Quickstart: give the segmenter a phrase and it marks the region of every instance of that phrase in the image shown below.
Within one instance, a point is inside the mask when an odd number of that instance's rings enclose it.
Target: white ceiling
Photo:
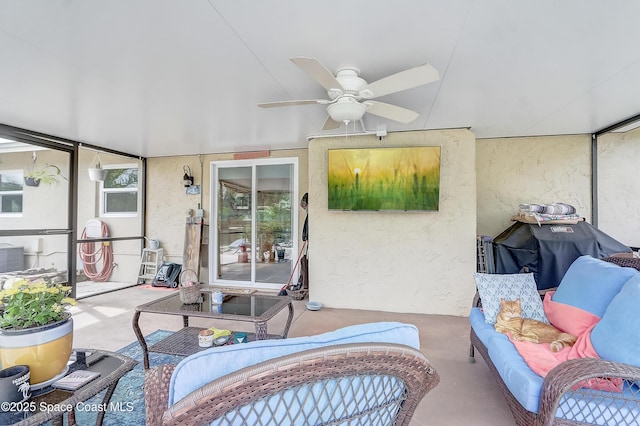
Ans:
[[[331,72],[346,66],[356,66],[368,82],[427,62],[440,72],[441,81],[378,99],[420,112],[420,118],[406,125],[365,114],[365,128],[373,131],[385,126],[388,131],[469,127],[479,138],[536,135],[589,133],[640,113],[640,2],[633,0],[606,1],[590,0],[321,0],[266,0],[258,1],[222,0],[1,0],[0,5],[0,122],[142,156],[155,156],[306,147],[308,135],[319,134],[327,114],[323,105],[261,109],[256,103],[285,100],[327,98],[325,90],[288,59],[295,56],[317,57]],[[333,133],[345,134],[344,125]],[[348,132],[361,132],[350,124]]]

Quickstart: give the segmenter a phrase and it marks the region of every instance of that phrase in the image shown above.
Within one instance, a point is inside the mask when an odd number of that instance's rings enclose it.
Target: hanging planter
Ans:
[[[90,179],[93,181],[104,181],[104,180],[106,176],[106,170],[101,168],[89,168],[88,170]]]
[[[104,181],[107,171],[101,167],[100,159],[99,157],[99,153],[96,153],[96,157],[95,155],[93,162],[97,159],[96,167],[94,168],[89,168],[88,171],[90,180],[95,181]]]
[[[25,184],[26,186],[37,187],[41,184],[52,185],[57,185],[61,179],[66,180],[66,177],[63,176],[59,167],[52,164],[47,164],[41,168],[35,168],[29,171],[24,177]],[[35,160],[34,165],[35,167]]]
[[[38,187],[40,183],[40,179],[38,179],[31,177],[26,177],[26,175],[24,179],[25,181],[25,185],[27,186],[34,187]]]

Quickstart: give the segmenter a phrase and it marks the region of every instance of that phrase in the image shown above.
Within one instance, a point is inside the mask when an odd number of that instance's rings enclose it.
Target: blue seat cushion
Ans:
[[[420,346],[418,329],[414,325],[395,322],[378,322],[345,327],[334,331],[313,336],[276,340],[264,340],[218,347],[199,352],[184,359],[176,367],[171,378],[169,392],[169,407],[193,391],[218,378],[243,368],[257,364],[261,362],[303,351],[333,345],[353,343],[388,343],[403,344],[419,350]]]
[[[477,307],[472,307],[469,318],[471,326],[478,337],[484,345],[488,347],[489,341],[492,337],[497,335],[493,324],[490,324],[485,321],[484,315],[481,309]]]
[[[638,271],[632,268],[623,267],[585,255],[576,259],[571,265],[563,277],[552,299],[553,301],[573,306],[591,313],[602,318],[607,307],[623,286],[631,277],[638,275]]]
[[[493,325],[485,322],[484,317],[479,308],[472,308],[470,315],[470,323],[475,333],[487,348],[491,360],[505,384],[513,395],[523,407],[532,412],[538,413],[539,399],[543,382],[543,378],[535,373],[527,364],[505,334],[496,332]]]
[[[535,373],[527,364],[506,335],[495,332],[497,334],[489,340],[488,352],[492,362],[496,368],[505,384],[512,394],[525,409],[534,413],[538,413],[540,396],[543,383],[543,378]]]

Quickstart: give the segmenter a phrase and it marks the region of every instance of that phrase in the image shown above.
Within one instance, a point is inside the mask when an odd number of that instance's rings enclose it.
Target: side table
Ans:
[[[54,425],[63,425],[63,415],[67,414],[69,426],[75,425],[75,408],[96,395],[106,389],[102,402],[94,409],[97,413],[96,425],[101,425],[106,411],[111,409],[110,400],[120,378],[133,369],[137,361],[116,352],[92,349],[74,349],[71,356],[68,373],[81,369],[100,372],[99,377],[74,391],[69,391],[58,389],[48,386],[32,392],[32,396],[28,401],[10,406],[4,407],[0,411],[0,425],[40,425],[50,421]],[[116,405],[116,409],[120,406]]]

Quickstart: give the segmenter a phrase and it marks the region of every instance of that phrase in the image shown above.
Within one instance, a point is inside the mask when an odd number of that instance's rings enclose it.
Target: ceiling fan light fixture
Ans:
[[[360,121],[367,110],[366,106],[356,101],[350,102],[339,102],[341,101],[328,105],[327,110],[331,118],[338,123],[356,121]]]

